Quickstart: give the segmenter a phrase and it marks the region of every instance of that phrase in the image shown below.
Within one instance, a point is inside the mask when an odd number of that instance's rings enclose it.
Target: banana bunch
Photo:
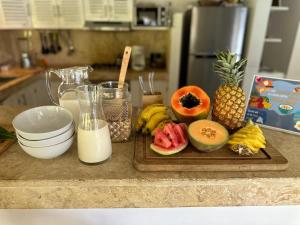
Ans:
[[[229,141],[228,142],[229,146],[231,150],[240,154],[241,155],[251,156],[259,152],[260,149],[266,147],[266,143],[265,138],[262,131],[261,130],[258,125],[254,124],[250,119],[249,121],[244,128],[242,128],[232,135],[231,136]]]
[[[171,120],[169,115],[167,113],[167,109],[168,109],[165,105],[161,104],[153,104],[148,106],[140,113],[140,114],[135,125],[135,128],[137,132],[143,131],[141,132],[144,134],[149,134],[153,131],[154,131],[157,126],[164,121]]]

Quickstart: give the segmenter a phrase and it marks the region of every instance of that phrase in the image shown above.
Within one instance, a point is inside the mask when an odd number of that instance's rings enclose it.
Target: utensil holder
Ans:
[[[149,93],[143,94],[142,99],[142,104],[143,108],[144,108],[149,105],[154,104],[162,104],[163,102],[163,96],[161,92],[155,92],[153,95]]]

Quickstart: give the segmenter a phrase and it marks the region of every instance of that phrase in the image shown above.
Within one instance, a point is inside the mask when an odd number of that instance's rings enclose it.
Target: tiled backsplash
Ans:
[[[59,39],[63,49],[60,53],[57,54],[41,55],[41,45],[39,33],[38,31],[32,31],[32,47],[34,53],[36,51],[38,58],[45,57],[50,65],[64,65],[102,63],[113,63],[118,55],[123,52],[124,46],[129,45],[142,45],[145,47],[146,55],[147,57],[152,52],[168,53],[169,33],[168,31],[151,31],[109,32],[89,31],[73,30],[71,33],[73,38],[75,49],[76,49],[74,55],[68,56],[67,52],[67,46],[63,39]],[[0,31],[0,51],[13,52],[15,60],[18,61],[19,53],[18,55],[17,37],[22,35],[22,31]]]

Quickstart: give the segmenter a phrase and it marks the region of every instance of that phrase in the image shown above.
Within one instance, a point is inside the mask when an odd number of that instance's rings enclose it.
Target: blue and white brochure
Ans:
[[[246,121],[251,118],[254,122],[264,127],[270,128],[295,134],[300,135],[300,81],[260,76],[255,75],[250,91],[250,95],[248,99],[248,103],[245,115],[245,119]]]

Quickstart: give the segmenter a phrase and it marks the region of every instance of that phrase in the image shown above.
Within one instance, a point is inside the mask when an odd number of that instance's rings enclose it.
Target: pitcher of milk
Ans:
[[[76,129],[78,127],[79,113],[80,111],[75,89],[79,86],[89,83],[88,80],[88,73],[92,71],[92,69],[90,66],[82,67],[74,66],[76,67],[71,67],[62,69],[58,69],[54,70],[52,69],[46,72],[46,84],[48,93],[51,100],[55,105],[59,105],[67,109],[72,113],[74,120]],[[51,94],[55,91],[51,81],[52,77],[52,73],[62,80],[58,87],[55,95]]]
[[[100,86],[90,84],[86,85],[80,86],[76,88],[80,109],[79,125],[78,126],[77,134],[78,156],[80,161],[86,164],[96,164],[101,163],[105,161],[111,157],[112,151],[112,147],[110,133],[105,117],[102,107],[102,87]]]

